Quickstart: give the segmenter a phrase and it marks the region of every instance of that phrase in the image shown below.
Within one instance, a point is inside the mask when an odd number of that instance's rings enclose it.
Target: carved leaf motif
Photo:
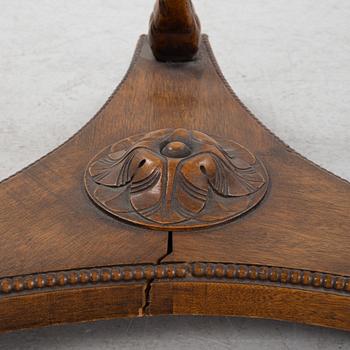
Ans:
[[[187,188],[191,188],[191,192],[194,197],[202,198],[207,195],[210,184],[218,194],[228,197],[238,197],[248,195],[253,193],[263,186],[265,182],[262,176],[258,173],[254,167],[243,160],[239,159],[238,160],[222,158],[212,154],[201,154],[186,161],[181,170],[184,182],[183,187]]]
[[[137,151],[137,157],[144,158],[139,165],[134,177],[132,179],[130,194],[130,200],[135,210],[141,214],[147,216],[149,216],[158,210],[161,204],[162,196],[162,174],[164,165],[162,159],[151,151],[142,149]]]
[[[162,159],[151,151],[147,149],[140,148],[136,148],[129,151],[119,152],[118,157],[115,157],[116,153],[110,154],[94,163],[90,168],[90,173],[93,177],[95,182],[105,186],[114,187],[121,187],[130,184],[128,188],[131,203],[134,209],[142,215],[149,215],[159,209],[162,196],[161,177],[163,166]]]
[[[110,147],[107,155],[105,150],[100,158],[92,162],[89,168],[89,174],[98,186],[94,193],[95,198],[112,212],[124,217],[130,214],[133,218],[137,215],[159,225],[175,225],[192,220],[211,223],[245,211],[255,203],[257,198],[261,199],[266,190],[259,191],[266,185],[267,175],[261,163],[248,151],[241,146],[233,142],[225,141],[219,143],[213,138],[200,132],[181,129],[165,129],[126,139]]]
[[[96,183],[107,186],[113,187],[117,187],[122,186],[130,182],[133,175],[137,167],[137,163],[138,159],[135,159],[135,153],[131,152],[127,154],[124,152],[118,152],[119,158],[115,159],[116,153],[110,154],[95,162],[90,168],[90,174],[93,178]]]
[[[179,173],[178,190],[177,188],[176,195],[177,203],[183,214],[189,216],[200,212],[204,208],[208,198],[209,183],[207,175],[202,171],[202,167],[210,168],[214,166],[212,159],[206,154],[201,154],[185,161],[181,167]]]

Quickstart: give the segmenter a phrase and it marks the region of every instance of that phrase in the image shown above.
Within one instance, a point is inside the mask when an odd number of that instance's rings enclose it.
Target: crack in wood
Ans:
[[[155,278],[150,279],[152,280],[147,281],[147,282],[144,289],[144,296],[142,308],[140,309],[139,316],[141,317],[149,314],[149,310],[151,301],[150,299],[153,282],[154,282]],[[158,259],[157,264],[157,266],[161,264],[163,260],[173,253],[173,248],[174,250],[173,243],[173,232],[169,230],[168,234],[167,245],[167,250],[165,254]]]

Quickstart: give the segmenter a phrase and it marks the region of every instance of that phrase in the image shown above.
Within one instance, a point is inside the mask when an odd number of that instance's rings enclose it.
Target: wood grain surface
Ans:
[[[350,188],[349,184],[306,160],[285,145],[262,125],[242,104],[232,92],[220,73],[210,48],[207,37],[203,36],[196,60],[184,63],[161,63],[154,58],[147,37],[140,39],[132,65],[125,79],[107,103],[85,127],[61,147],[0,185],[0,288],[0,331],[62,323],[125,316],[179,314],[235,315],[289,320],[350,330],[348,283],[350,264],[348,257],[350,245]],[[148,230],[129,225],[111,216],[92,203],[85,190],[83,178],[86,167],[92,158],[105,147],[130,136],[164,128],[186,128],[232,140],[247,148],[263,162],[270,176],[269,190],[263,201],[248,213],[232,222],[215,228],[188,232],[164,232]],[[191,262],[205,264],[199,270],[192,267]],[[234,274],[231,265],[236,266]]]
[[[281,320],[348,330],[350,326],[350,305],[348,297],[323,293],[267,286],[236,284],[224,284],[215,282],[189,283],[175,283],[171,284],[162,282],[153,284],[150,313],[152,315],[199,315],[247,317]]]
[[[0,332],[29,328],[34,328],[65,323],[71,323],[92,321],[100,319],[109,319],[121,317],[138,317],[142,312],[144,289],[143,285],[116,286],[67,290],[63,290],[37,294],[30,294],[18,296],[11,298],[4,298],[0,299],[1,320],[0,325]]]

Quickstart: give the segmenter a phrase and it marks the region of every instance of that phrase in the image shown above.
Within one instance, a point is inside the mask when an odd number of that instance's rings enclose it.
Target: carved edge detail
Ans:
[[[141,265],[107,267],[46,273],[0,279],[0,296],[29,292],[34,290],[53,291],[65,287],[80,287],[99,284],[135,282],[147,282],[155,280],[207,281],[212,280],[218,280],[242,282],[273,283],[281,286],[310,287],[314,289],[323,289],[331,291],[350,293],[350,277],[295,269],[250,265],[211,263],[181,263],[177,264]]]
[[[70,142],[78,135],[98,117],[108,106],[112,100],[123,86],[129,77],[135,66],[139,58],[144,44],[146,39],[148,35],[144,34],[139,37],[137,42],[136,47],[129,66],[126,72],[121,80],[114,89],[108,98],[98,111],[94,115],[91,119],[86,122],[80,129],[68,138],[68,139],[52,150],[28,165],[0,181],[1,185],[13,179],[13,178],[29,169],[55,152],[59,150],[64,146]]]
[[[210,60],[213,65],[218,76],[235,101],[239,103],[242,108],[255,120],[255,122],[271,135],[282,145],[287,148],[288,151],[293,152],[296,156],[314,166],[323,172],[337,179],[346,184],[350,184],[350,181],[342,177],[323,167],[304,156],[289,145],[267,127],[242,101],[235,92],[223,73],[216,59],[214,52],[210,43],[208,35],[204,34],[202,36],[202,41],[206,48],[209,55]]]

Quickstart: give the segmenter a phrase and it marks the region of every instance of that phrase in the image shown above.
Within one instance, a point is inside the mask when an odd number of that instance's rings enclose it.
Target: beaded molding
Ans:
[[[122,282],[141,282],[157,280],[180,280],[185,281],[202,280],[223,280],[230,281],[274,283],[281,285],[286,285],[317,288],[350,293],[350,277],[346,277],[302,270],[262,266],[213,263],[197,263],[187,264],[174,264],[123,266],[103,268],[87,269],[76,271],[67,271],[47,273],[32,275],[0,279],[0,295],[6,295],[14,293],[37,290],[45,290],[49,289],[53,290],[64,287],[80,287],[86,285],[104,284]]]

